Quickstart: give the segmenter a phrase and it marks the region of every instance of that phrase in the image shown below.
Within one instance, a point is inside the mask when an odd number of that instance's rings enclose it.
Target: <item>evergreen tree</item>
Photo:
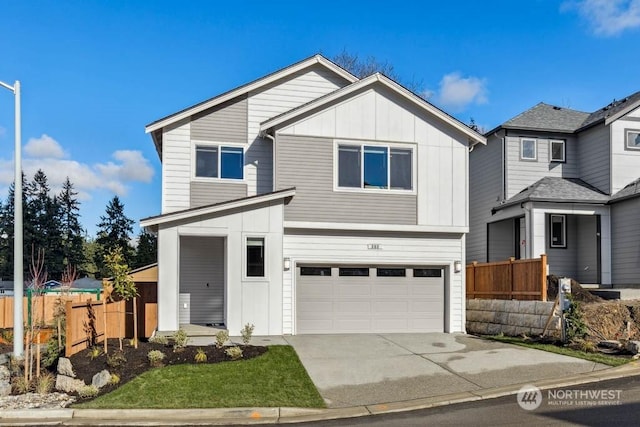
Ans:
[[[98,228],[97,241],[98,247],[94,256],[94,260],[96,264],[97,270],[96,278],[108,277],[108,273],[104,261],[104,255],[118,248],[121,248],[123,259],[126,264],[130,265],[134,255],[134,251],[129,242],[133,228],[134,221],[128,218],[124,212],[124,206],[117,195],[107,204],[106,211],[106,215],[100,217],[101,221],[97,224]]]
[[[14,204],[15,186],[13,182],[10,187],[6,203],[0,205],[0,277],[5,280],[13,280],[14,228]],[[26,235],[30,228],[30,220],[25,208],[27,204],[26,195],[24,190],[22,194],[23,214],[23,226],[25,230]],[[27,251],[27,242],[23,240],[23,267],[24,265],[23,273],[27,278],[28,268],[28,260],[30,256],[30,245]],[[26,178],[23,172],[22,177],[22,187],[26,189]]]
[[[76,268],[78,273],[81,277],[87,275],[87,271],[83,267],[85,264],[84,241],[84,230],[79,221],[79,203],[76,197],[78,193],[74,191],[73,185],[67,177],[63,185],[62,190],[57,198],[60,208],[61,238],[63,262],[65,266],[70,265]]]
[[[142,230],[138,237],[138,244],[136,250],[135,261],[132,266],[134,268],[142,267],[157,262],[157,237],[151,233]]]

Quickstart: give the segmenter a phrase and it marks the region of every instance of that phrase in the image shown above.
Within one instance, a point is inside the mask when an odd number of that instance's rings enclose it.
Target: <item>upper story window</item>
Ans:
[[[413,148],[377,145],[338,144],[337,174],[337,186],[343,188],[377,189],[390,190],[413,190]]]
[[[520,160],[537,160],[537,139],[523,138],[522,137],[521,141]]]
[[[550,140],[550,162],[565,162],[566,151],[565,146],[565,141],[561,140]]]
[[[195,149],[195,177],[211,178],[234,179],[239,180],[243,179],[244,155],[243,147],[222,146],[214,145],[197,145]]]
[[[640,150],[640,130],[633,130],[627,129],[626,132],[626,148],[634,150]]]

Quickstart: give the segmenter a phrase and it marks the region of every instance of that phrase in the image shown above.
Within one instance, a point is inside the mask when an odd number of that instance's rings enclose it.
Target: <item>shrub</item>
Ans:
[[[99,390],[96,386],[92,385],[85,385],[78,390],[78,395],[80,398],[85,399],[97,396],[99,392]]]
[[[199,348],[198,348],[195,356],[194,357],[195,362],[198,363],[203,363],[207,361],[207,356],[203,349]]]
[[[249,344],[251,340],[255,326],[252,324],[247,323],[241,331],[242,340],[245,345]]]
[[[43,366],[47,368],[55,365],[65,347],[59,349],[58,344],[58,340],[55,336],[47,341],[47,346],[45,351],[43,355],[42,362]]]
[[[116,374],[111,374],[110,383],[110,384],[114,385],[119,383],[120,381],[120,376]]]
[[[53,388],[55,382],[55,378],[53,374],[49,372],[44,372],[36,379],[35,386],[35,392],[39,394],[46,394],[50,392]]]
[[[162,335],[157,335],[157,334],[150,338],[149,337],[149,342],[162,345],[168,345],[168,339],[166,336]]]
[[[127,360],[123,352],[117,350],[107,355],[106,360],[106,362],[109,367],[113,369],[119,368],[125,365],[127,361]]]
[[[174,351],[180,351],[185,348],[187,344],[189,339],[187,335],[186,331],[180,328],[179,330],[175,332],[173,336],[174,346]]]
[[[32,384],[22,375],[13,377],[11,382],[12,388],[15,394],[25,394],[32,390]]]
[[[226,355],[233,360],[236,360],[242,358],[243,354],[243,352],[241,348],[237,346],[232,346],[234,347],[230,347],[225,350]]]
[[[228,331],[224,330],[220,330],[216,335],[216,348],[220,348],[224,347],[224,345],[229,339],[229,335]]]
[[[568,341],[572,341],[576,339],[583,339],[587,334],[587,328],[583,320],[583,314],[581,308],[580,303],[573,298],[570,293],[567,296],[569,300],[570,304],[568,309],[565,313],[566,329],[566,337]]]
[[[88,357],[92,360],[96,359],[97,358],[102,354],[102,349],[99,347],[95,346],[91,348],[90,348],[87,354]]]
[[[162,362],[165,358],[165,354],[158,350],[150,350],[147,356],[151,366],[158,367],[162,366]]]

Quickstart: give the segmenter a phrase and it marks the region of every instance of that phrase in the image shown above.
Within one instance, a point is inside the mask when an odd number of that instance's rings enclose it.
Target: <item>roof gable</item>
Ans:
[[[571,133],[582,126],[583,122],[589,117],[589,113],[579,111],[547,104],[541,102],[533,107],[504,122],[500,127],[507,128],[528,129],[532,130],[555,131]]]

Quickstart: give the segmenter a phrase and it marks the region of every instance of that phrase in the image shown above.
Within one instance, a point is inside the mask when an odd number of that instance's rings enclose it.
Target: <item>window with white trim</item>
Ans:
[[[550,140],[550,162],[565,162],[566,149],[565,140]]]
[[[521,147],[520,154],[520,160],[537,160],[537,140],[529,138],[522,138],[520,142]]]
[[[265,239],[261,237],[247,237],[246,242],[246,277],[265,277]]]
[[[352,144],[338,144],[337,177],[337,187],[348,188],[395,190],[413,190],[413,148],[408,148],[382,145]]]
[[[195,176],[202,178],[215,178],[243,180],[244,156],[244,151],[242,147],[238,147],[219,145],[196,145],[195,150]]]
[[[566,235],[566,215],[559,215],[552,214],[550,217],[550,248],[567,248]]]
[[[640,130],[635,130],[627,129],[625,133],[626,135],[626,147],[627,149],[636,150],[640,150]]]

